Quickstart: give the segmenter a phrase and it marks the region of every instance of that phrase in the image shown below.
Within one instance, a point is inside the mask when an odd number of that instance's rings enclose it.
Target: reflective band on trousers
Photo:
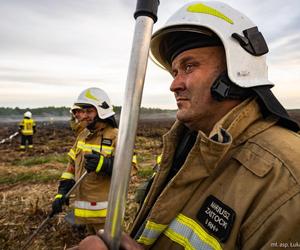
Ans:
[[[107,201],[103,202],[93,202],[79,201],[75,201],[74,205],[75,207],[74,212],[75,216],[80,217],[106,217],[107,211],[107,207],[108,203]]]
[[[221,246],[217,240],[213,237],[204,231],[198,223],[182,214],[179,214],[170,224],[169,226],[158,224],[148,221],[144,230],[141,236],[137,241],[146,245],[152,245],[156,240],[159,237],[160,233],[164,233],[170,239],[183,247],[188,250],[222,250]],[[154,225],[159,225],[155,229]],[[163,229],[167,227],[166,231]]]

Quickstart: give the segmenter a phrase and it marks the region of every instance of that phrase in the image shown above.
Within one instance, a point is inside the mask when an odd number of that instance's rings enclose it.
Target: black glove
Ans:
[[[63,179],[65,180],[61,180],[58,189],[58,193],[55,197],[55,199],[52,204],[52,211],[50,217],[61,212],[62,212],[62,208],[64,204],[69,205],[69,198],[65,198],[65,196],[73,186],[75,183],[76,182],[72,179]]]
[[[52,216],[61,212],[62,212],[62,207],[64,204],[66,200],[62,195],[57,195],[55,199],[52,204],[52,211],[50,217],[52,217]]]
[[[85,157],[85,164],[84,166],[88,173],[93,172],[99,173],[101,169],[104,162],[104,156],[97,152],[93,151],[93,153],[89,154],[87,154],[83,157]]]
[[[93,172],[99,174],[100,172],[105,174],[110,175],[112,174],[113,160],[115,158],[111,157],[109,158],[105,157],[101,154],[93,150],[91,154],[87,154],[83,157],[85,157],[85,164],[84,166],[88,173]]]

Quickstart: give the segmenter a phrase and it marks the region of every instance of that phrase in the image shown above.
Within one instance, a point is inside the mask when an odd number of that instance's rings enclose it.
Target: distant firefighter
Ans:
[[[77,136],[78,136],[81,131],[87,126],[87,123],[84,119],[83,121],[84,113],[83,109],[79,106],[74,104],[71,108],[70,111],[71,115],[70,126],[76,137]]]
[[[25,149],[26,147],[27,144],[28,146],[28,148],[33,148],[33,135],[36,131],[36,124],[34,120],[32,118],[32,113],[29,111],[28,111],[24,113],[24,118],[19,124],[19,131],[21,135],[21,142],[20,149]]]

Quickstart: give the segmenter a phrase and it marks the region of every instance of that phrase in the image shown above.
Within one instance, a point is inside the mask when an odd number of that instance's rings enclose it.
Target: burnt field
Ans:
[[[52,202],[57,190],[58,180],[67,163],[67,153],[74,142],[75,138],[67,122],[41,123],[37,123],[37,132],[34,136],[34,149],[23,151],[19,149],[20,138],[18,136],[7,142],[0,145],[0,249],[17,249],[23,246],[27,239],[47,216],[50,210]],[[174,121],[168,119],[166,120],[140,122],[138,129],[136,141],[136,150],[138,158],[138,172],[133,172],[130,184],[124,226],[127,231],[138,209],[138,205],[134,200],[135,191],[137,186],[150,175],[155,164],[156,156],[160,154],[162,145],[161,136],[169,129]],[[70,207],[66,207],[65,211],[51,219],[46,227],[35,238],[29,249],[65,249],[76,245],[82,239],[83,234],[82,230],[73,227],[65,221],[64,217],[72,208],[72,197]],[[13,123],[2,123],[0,130],[0,139],[5,138],[17,131],[17,126]]]
[[[19,149],[20,138],[18,136],[11,140],[0,145],[0,249],[16,249],[21,248],[29,237],[48,215],[53,200],[57,190],[58,180],[68,161],[67,154],[75,139],[75,137],[69,126],[68,122],[39,122],[37,125],[37,132],[34,137],[34,149],[23,151]],[[135,149],[137,153],[138,161],[138,171],[132,172],[131,181],[129,187],[128,199],[124,224],[125,231],[128,230],[139,207],[134,200],[136,189],[145,179],[153,173],[152,168],[154,167],[156,156],[161,153],[162,145],[162,140],[161,136],[166,133],[173,123],[173,119],[160,119],[156,120],[144,120],[139,123],[137,134]],[[83,234],[82,230],[73,227],[65,221],[64,217],[68,212],[72,210],[72,197],[70,207],[66,207],[65,211],[51,219],[45,228],[36,237],[29,249],[66,249],[75,245],[83,238]],[[1,123],[0,130],[0,140],[7,137],[17,131],[17,127],[16,123]],[[300,114],[297,112],[290,113],[294,119],[300,122]]]

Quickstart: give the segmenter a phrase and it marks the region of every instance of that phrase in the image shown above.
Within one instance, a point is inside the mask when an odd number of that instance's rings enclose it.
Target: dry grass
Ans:
[[[0,249],[17,249],[21,247],[29,237],[47,216],[50,210],[52,200],[56,193],[58,178],[65,167],[64,160],[65,154],[72,145],[75,139],[67,124],[53,124],[48,127],[47,125],[39,124],[38,134],[34,138],[35,149],[25,152],[18,149],[19,144],[18,139],[0,146]],[[156,156],[160,154],[162,145],[161,140],[161,135],[166,132],[170,126],[170,122],[156,124],[157,128],[152,127],[156,125],[152,123],[143,123],[139,125],[135,149],[138,155],[139,169],[139,173],[132,176],[130,184],[124,224],[124,230],[128,231],[133,221],[135,215],[139,207],[134,201],[135,191],[138,185],[150,174],[155,162]],[[29,249],[65,249],[75,245],[84,237],[84,233],[76,228],[72,228],[64,219],[65,214],[72,209],[72,199],[71,206],[62,213],[50,220],[47,226],[36,237]],[[7,133],[14,132],[13,128],[3,127],[0,131],[0,138],[4,138]]]

